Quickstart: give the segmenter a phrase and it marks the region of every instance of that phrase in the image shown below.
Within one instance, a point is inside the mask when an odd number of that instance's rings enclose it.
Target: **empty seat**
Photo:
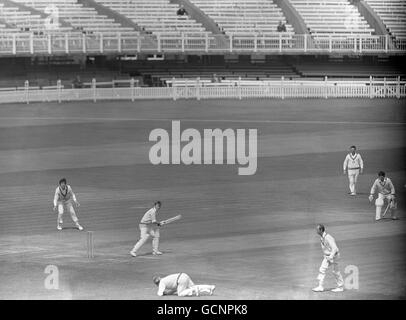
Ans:
[[[362,17],[357,8],[347,0],[289,0],[302,17],[306,24],[311,34],[315,36],[316,38],[321,36],[339,34],[340,36],[351,35],[370,35],[375,31],[368,24],[366,20]]]
[[[180,6],[176,4],[171,4],[169,0],[97,0],[95,1],[127,17],[140,26],[144,31],[155,34],[165,32],[172,32],[179,33],[183,32],[198,33],[202,33],[206,32],[205,28],[199,23],[187,16],[178,17],[177,12]]]
[[[406,39],[406,2],[403,0],[367,0],[367,2],[370,6],[377,14],[385,25],[391,34],[397,39]]]
[[[277,32],[277,26],[280,20],[286,25],[286,31],[292,33],[294,32],[293,27],[287,23],[286,19],[281,9],[271,1],[267,0],[189,0],[209,16],[219,27],[225,34],[246,33],[272,33]]]

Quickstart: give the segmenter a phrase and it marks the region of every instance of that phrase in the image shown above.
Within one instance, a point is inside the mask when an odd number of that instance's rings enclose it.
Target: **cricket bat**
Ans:
[[[171,223],[180,219],[181,219],[182,215],[178,215],[176,216],[175,216],[171,218],[164,220],[160,222],[160,225],[165,225]]]
[[[385,217],[386,214],[390,206],[390,201],[389,201],[387,206],[382,216],[382,218]]]

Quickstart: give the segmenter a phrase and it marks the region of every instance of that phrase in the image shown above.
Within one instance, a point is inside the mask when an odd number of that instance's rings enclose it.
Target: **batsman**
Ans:
[[[162,255],[162,252],[158,251],[160,232],[159,227],[173,222],[178,220],[181,218],[181,214],[176,216],[159,222],[157,220],[157,214],[161,207],[161,202],[157,200],[152,208],[147,211],[142,218],[139,225],[140,231],[140,240],[136,243],[134,247],[130,252],[133,257],[137,257],[137,252],[142,246],[149,238],[151,235],[153,238],[152,243],[153,251],[153,255]]]
[[[372,202],[374,198],[374,194],[378,191],[378,196],[375,201],[376,211],[376,215],[375,220],[378,221],[382,219],[385,215],[389,208],[391,211],[391,215],[393,220],[399,220],[395,213],[396,205],[395,193],[395,189],[393,184],[390,178],[386,177],[385,172],[381,171],[378,173],[378,177],[375,181],[372,187],[370,192],[369,201]],[[388,203],[384,213],[381,217],[382,209],[385,203],[385,198]]]
[[[160,229],[159,231],[160,224],[157,220],[157,214],[161,207],[161,202],[157,200],[152,208],[147,211],[143,216],[139,224],[140,234],[140,238],[133,248],[130,253],[133,257],[137,257],[137,251],[146,243],[150,236],[153,238],[152,243],[153,251],[153,255],[162,255],[158,248],[159,246]]]

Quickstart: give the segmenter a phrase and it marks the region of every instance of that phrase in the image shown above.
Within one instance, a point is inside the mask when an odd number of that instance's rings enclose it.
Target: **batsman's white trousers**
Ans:
[[[197,296],[203,294],[208,294],[210,293],[211,285],[195,285],[191,279],[187,274],[183,273],[179,277],[178,281],[178,285],[177,292],[178,296],[184,297],[187,296]]]
[[[348,169],[348,170],[349,188],[351,193],[356,193],[356,185],[358,178],[360,170],[358,169]]]
[[[68,202],[59,202],[57,203],[58,215],[58,224],[62,224],[63,222],[63,221],[62,217],[65,211],[65,209],[70,213],[72,220],[76,223],[78,223],[78,219],[75,212],[73,205],[71,201],[66,201]]]
[[[158,226],[154,224],[139,224],[140,232],[140,238],[138,242],[135,245],[132,251],[136,252],[146,243],[150,236],[154,237],[153,238],[152,244],[153,250],[154,252],[158,251],[159,243],[160,231]]]
[[[339,254],[337,254],[332,260],[328,260],[326,256],[324,258],[319,269],[319,274],[317,278],[319,281],[319,285],[323,287],[324,280],[326,275],[326,271],[327,271],[329,267],[332,267],[332,271],[336,281],[338,287],[342,287],[344,285],[344,281],[342,276],[339,270],[338,263],[339,258]]]

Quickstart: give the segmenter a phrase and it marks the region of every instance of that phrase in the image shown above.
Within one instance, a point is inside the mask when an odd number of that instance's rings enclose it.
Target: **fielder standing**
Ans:
[[[162,278],[158,276],[153,276],[153,281],[158,287],[157,296],[170,295],[177,295],[182,297],[189,296],[198,296],[202,294],[212,295],[215,289],[215,285],[195,285],[190,277],[185,273],[175,273]]]
[[[387,177],[385,177],[385,172],[381,171],[378,173],[378,177],[375,181],[372,187],[370,192],[369,201],[372,202],[374,194],[378,191],[378,196],[375,201],[376,211],[376,215],[375,220],[378,221],[382,219],[381,214],[382,208],[384,205],[385,198],[388,202],[388,206],[391,210],[391,215],[393,220],[399,220],[395,213],[396,205],[395,193],[395,189],[393,184],[391,180]]]
[[[356,153],[356,146],[351,146],[350,148],[350,152],[346,157],[343,164],[343,170],[344,174],[348,174],[350,194],[353,196],[357,195],[356,194],[356,185],[359,173],[360,174],[362,174],[363,170],[363,161],[361,155],[358,153]]]
[[[139,241],[135,244],[134,248],[129,252],[133,257],[137,257],[137,252],[145,243],[151,235],[153,238],[152,243],[153,251],[153,255],[162,255],[162,252],[158,251],[160,233],[159,229],[160,223],[156,220],[158,212],[161,207],[161,202],[157,200],[152,208],[147,211],[142,218],[139,225],[140,231],[140,237]]]
[[[336,278],[337,287],[331,290],[334,292],[340,292],[344,291],[344,281],[342,276],[339,270],[338,263],[339,256],[340,256],[338,247],[337,246],[335,240],[331,235],[326,233],[324,225],[320,224],[316,228],[316,233],[320,236],[321,246],[323,253],[324,257],[319,270],[319,274],[317,278],[319,281],[319,285],[311,290],[317,292],[321,292],[325,290],[323,286],[326,273],[327,269],[332,265],[334,277]]]
[[[83,227],[80,225],[73,206],[74,203],[78,207],[80,205],[76,198],[75,194],[74,194],[70,185],[67,185],[67,182],[65,178],[62,178],[59,182],[59,186],[56,188],[53,203],[54,207],[53,209],[54,211],[58,210],[57,227],[58,230],[62,230],[63,219],[62,218],[65,209],[69,211],[72,219],[76,226],[79,230],[83,230]]]

